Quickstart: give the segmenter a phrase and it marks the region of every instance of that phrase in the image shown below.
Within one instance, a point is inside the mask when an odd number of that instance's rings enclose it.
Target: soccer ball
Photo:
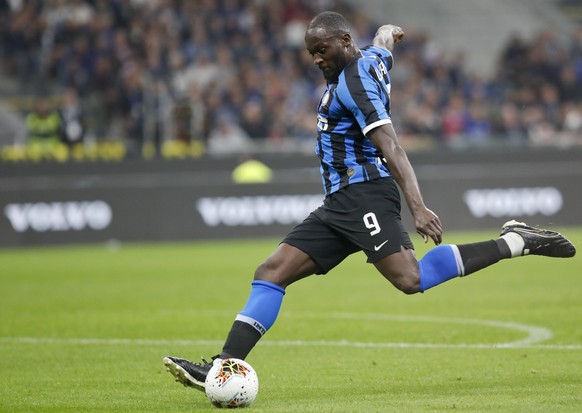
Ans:
[[[227,359],[216,360],[207,375],[205,382],[205,392],[210,402],[215,406],[219,408],[225,407],[230,408],[235,408],[246,407],[252,404],[258,393],[258,377],[254,369],[246,362],[240,359],[232,358]]]

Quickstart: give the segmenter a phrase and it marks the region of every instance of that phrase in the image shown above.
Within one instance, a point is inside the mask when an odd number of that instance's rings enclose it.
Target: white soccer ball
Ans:
[[[250,364],[240,359],[232,358],[227,359],[216,360],[207,375],[205,383],[205,392],[210,402],[215,406],[219,408],[235,408],[246,407],[252,404],[257,397],[259,385],[257,374]]]

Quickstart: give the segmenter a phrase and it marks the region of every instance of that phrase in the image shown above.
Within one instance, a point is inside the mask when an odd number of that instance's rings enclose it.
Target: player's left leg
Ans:
[[[173,375],[176,381],[188,387],[192,387],[200,391],[204,391],[206,377],[212,366],[212,362],[209,362],[203,359],[201,363],[194,363],[187,359],[169,356],[163,358],[164,365],[166,366],[167,371]]]
[[[186,359],[168,356],[163,359],[168,372],[174,376],[176,381],[204,392],[206,376],[215,360],[230,358],[245,359],[248,354],[275,322],[281,306],[286,286],[300,279],[319,271],[319,267],[312,260],[308,254],[293,246],[282,243],[268,259],[257,268],[249,297],[245,306],[236,317],[227,337],[221,353],[212,358],[212,363],[203,359],[201,363],[196,363]]]
[[[213,357],[213,361],[226,358],[237,358],[244,359],[274,323],[278,315],[287,286],[312,274],[325,274],[358,248],[343,240],[328,227],[326,223],[317,218],[318,209],[290,232],[274,252],[257,268],[246,305],[236,317],[229,332],[221,353]],[[185,385],[204,391],[204,382],[208,372],[212,366],[212,362],[194,363],[185,359],[174,357],[164,357],[164,364],[177,381]]]
[[[319,267],[308,254],[296,247],[283,242],[278,247],[272,255],[256,269],[247,303],[236,317],[219,357],[224,358],[232,357],[241,359],[245,359],[252,349],[267,331],[272,327],[276,320],[281,306],[286,287],[292,283],[315,273],[319,271]]]
[[[527,255],[539,255],[543,256],[567,258],[575,256],[575,248],[573,244],[558,232],[530,227],[523,223],[510,221],[503,225],[501,234],[498,239],[474,243],[458,245],[440,245],[430,250],[420,261],[416,262],[413,251],[403,247],[400,252],[385,257],[374,263],[377,269],[398,288],[404,292],[410,294],[422,292],[458,276],[466,276],[498,262],[503,259]]]

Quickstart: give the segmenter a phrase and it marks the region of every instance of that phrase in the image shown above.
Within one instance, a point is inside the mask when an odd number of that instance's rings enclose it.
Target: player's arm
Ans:
[[[367,135],[375,146],[381,151],[390,166],[390,170],[402,191],[408,206],[414,218],[417,232],[423,236],[425,243],[430,237],[438,246],[442,241],[442,225],[437,215],[425,206],[415,173],[404,149],[400,146],[397,135],[391,123],[380,126],[369,131]],[[398,26],[388,24],[380,27],[377,31],[373,40],[373,45],[384,48],[392,52],[395,45],[401,42],[404,37],[404,31]]]
[[[396,26],[389,24],[380,27],[377,31],[373,40],[373,45],[375,46],[384,48],[392,52],[395,45],[399,43],[403,40],[404,36],[404,32],[401,27]]]
[[[391,123],[376,127],[367,133],[367,137],[371,140],[375,147],[381,151],[387,161],[391,171],[403,193],[404,197],[412,215],[413,215],[417,232],[423,236],[425,242],[427,242],[429,237],[438,245],[442,242],[442,225],[438,216],[425,205],[421,194],[416,175],[410,163],[406,153],[399,143],[397,135]]]

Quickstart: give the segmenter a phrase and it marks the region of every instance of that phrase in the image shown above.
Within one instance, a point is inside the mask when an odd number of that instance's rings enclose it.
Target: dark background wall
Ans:
[[[281,237],[323,200],[317,161],[314,156],[292,155],[263,155],[258,158],[273,169],[273,181],[267,184],[234,184],[231,178],[232,169],[238,164],[235,158],[204,158],[186,161],[139,160],[114,163],[0,164],[0,247],[98,242],[111,240],[136,241],[191,240],[272,236]],[[447,230],[476,229],[497,229],[507,218],[525,219],[528,223],[549,226],[582,225],[580,212],[582,180],[582,150],[537,149],[537,150],[477,151],[469,153],[439,152],[421,153],[410,155],[428,206],[440,216]],[[409,232],[415,232],[407,209],[403,207],[404,218]]]

